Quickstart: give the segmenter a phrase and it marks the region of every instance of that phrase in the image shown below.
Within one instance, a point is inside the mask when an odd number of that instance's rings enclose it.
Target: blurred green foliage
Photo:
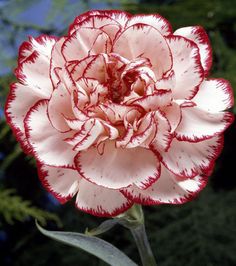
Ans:
[[[62,226],[61,225],[60,219],[56,215],[51,213],[32,206],[30,201],[23,200],[20,196],[16,195],[16,193],[14,189],[1,189],[0,187],[0,213],[7,223],[13,225],[15,221],[18,221],[23,222],[30,217],[31,217],[39,221],[42,225],[46,225],[47,221],[48,220],[52,220],[56,222],[58,226]],[[1,219],[0,221],[0,227],[1,225]]]
[[[48,199],[48,195],[39,183],[35,166],[33,160],[22,153],[3,117],[0,123],[0,180],[1,184],[0,197],[0,216],[5,217],[1,222],[0,235],[0,265],[9,265],[20,266],[31,265],[35,266],[50,265],[65,266],[74,264],[81,265],[106,265],[95,258],[71,248],[47,239],[39,234],[35,227],[33,219],[25,219],[31,216],[44,222],[48,219],[58,223],[58,216],[62,221],[65,230],[70,231],[84,232],[87,227],[91,229],[97,226],[103,219],[90,216],[75,209],[72,203],[60,206]],[[236,208],[236,181],[233,173],[236,148],[236,128],[234,124],[226,133],[225,146],[222,156],[217,162],[215,171],[210,179],[209,187],[200,194],[199,198],[190,203],[180,206],[172,206],[166,205],[144,208],[148,233],[153,250],[160,266],[232,266],[236,265]],[[0,7],[0,30],[5,40],[0,39],[0,47],[6,46],[14,51],[10,55],[0,52],[0,62],[13,69],[16,65],[16,52],[18,48],[17,37],[25,40],[32,29],[36,35],[42,33],[59,35],[64,33],[69,23],[73,21],[75,16],[90,8],[95,4],[105,5],[109,8],[119,8],[134,13],[159,13],[170,21],[174,29],[191,25],[201,25],[207,30],[212,44],[214,60],[211,77],[221,77],[229,80],[236,93],[236,7],[235,0],[174,0],[144,1],[140,0],[104,1],[91,1],[51,0],[51,4],[42,23],[28,23],[17,18],[20,14],[40,1],[24,0],[9,0],[10,5]],[[137,262],[139,261],[137,251],[127,230],[117,226],[111,231],[103,235],[104,239],[114,244]],[[9,88],[9,84],[15,80],[11,73],[0,77],[0,107],[3,107]],[[1,231],[6,233],[6,239],[1,240]],[[55,229],[57,224],[49,222],[49,227]],[[60,21],[60,27],[56,25],[53,21]],[[19,194],[13,193],[12,188]],[[52,210],[57,216],[51,214]],[[8,224],[14,221],[13,225]]]

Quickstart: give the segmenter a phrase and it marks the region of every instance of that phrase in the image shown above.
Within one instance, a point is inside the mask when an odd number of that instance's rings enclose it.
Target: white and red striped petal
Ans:
[[[50,59],[51,55],[51,52],[57,40],[57,38],[53,36],[41,35],[35,38],[31,37],[30,36],[29,41],[27,41],[23,42],[19,49],[18,62],[19,64],[26,60],[34,51],[36,51],[41,54],[42,54]]]
[[[74,22],[70,27],[71,30],[74,26],[74,25],[78,24],[82,22],[89,17],[96,16],[104,16],[104,17],[113,19],[117,23],[123,27],[124,27],[127,21],[131,16],[132,15],[128,13],[123,11],[117,10],[92,10],[94,11],[89,11],[77,17]]]
[[[24,120],[27,113],[32,106],[37,102],[45,98],[45,95],[41,93],[42,91],[37,89],[33,87],[26,86],[19,83],[15,83],[11,85],[10,93],[7,100],[5,108],[5,113],[7,122],[11,125],[13,131],[18,141],[20,141],[22,147],[26,153],[30,153],[30,146],[25,135]]]
[[[62,46],[66,39],[66,37],[61,37],[55,44],[53,48],[52,49],[50,63],[50,77],[53,85],[55,88],[60,81],[60,79],[57,73],[58,73],[59,70],[62,70],[65,64],[65,60],[61,53],[61,50]]]
[[[132,206],[133,202],[127,199],[119,190],[115,190],[96,185],[82,178],[79,184],[79,190],[77,194],[76,201],[76,205],[78,209],[96,216],[105,217],[116,216],[121,213],[122,213]]]
[[[116,25],[118,30],[116,31],[118,31],[120,27],[119,26],[120,24],[115,20],[105,15],[101,14],[96,14],[98,15],[91,15],[82,20],[72,24],[69,30],[69,35],[71,35],[77,30],[83,27],[89,28],[93,28],[100,29],[105,27],[109,25]]]
[[[106,81],[108,77],[107,70],[107,66],[108,56],[107,58],[106,54],[100,54],[96,56],[91,61],[89,64],[88,63],[85,69],[84,68],[83,76],[87,78],[92,78],[97,80],[101,83],[107,82]]]
[[[107,25],[102,26],[104,27],[99,28],[106,33],[109,37],[112,43],[113,43],[116,38],[121,31],[121,26],[114,24],[111,24]]]
[[[112,51],[130,60],[135,59],[138,57],[144,57],[150,59],[151,65],[152,63],[152,68],[155,74],[157,79],[161,78],[163,74],[167,72],[172,66],[172,58],[170,50],[168,45],[165,39],[158,30],[157,31],[154,27],[143,24],[136,24],[129,27],[121,33],[114,43]]]
[[[164,152],[168,150],[173,137],[173,136],[171,133],[171,126],[169,122],[165,116],[164,113],[159,112],[161,111],[156,111],[155,114],[155,121],[157,130],[156,131],[153,139],[150,145],[151,145],[152,149],[156,150],[159,152]]]
[[[50,166],[41,164],[42,163],[37,163],[38,170],[38,174],[41,181],[45,188],[50,192],[62,203],[64,203],[71,199],[78,191],[79,183],[81,179],[81,178],[77,171],[76,170]]]
[[[60,83],[55,89],[53,92],[48,104],[48,115],[50,120],[52,124],[58,131],[65,132],[71,129],[69,128],[67,121],[66,123],[65,117],[69,119],[73,119],[74,115],[72,110],[71,99],[71,95],[62,83]]]
[[[116,148],[114,142],[110,141],[105,144],[104,152],[101,154],[98,153],[97,148],[92,147],[85,151],[80,152],[76,158],[75,163],[79,172],[84,178],[93,183],[107,188],[118,189],[134,184],[141,188],[145,188],[151,185],[159,176],[159,161],[152,151],[139,147],[130,149]]]
[[[138,188],[137,186],[133,185],[127,188],[122,189],[122,193],[128,198],[134,202],[140,204],[149,205],[164,204],[162,203],[169,204],[182,204],[193,199],[205,186],[207,182],[206,177],[196,176],[191,179],[180,180],[172,173],[162,165],[161,170],[161,175],[159,179],[149,187],[144,190]]]
[[[29,142],[32,148],[32,152],[39,162],[49,165],[53,166],[57,166],[67,168],[72,168],[74,165],[74,158],[77,152],[72,150],[73,147],[63,140],[71,136],[70,132],[65,133],[61,133],[52,126],[47,114],[47,110],[48,100],[42,100],[37,103],[31,108],[26,117],[24,121],[25,125],[26,135]]]
[[[182,118],[180,123],[175,131],[176,137],[179,140],[183,140],[193,142],[204,140],[220,134],[233,122],[234,115],[228,112],[219,112],[211,113],[201,109],[197,107],[186,107],[181,109],[181,114]]]
[[[212,52],[209,39],[206,32],[205,31],[201,26],[194,26],[190,27],[184,27],[179,29],[174,32],[174,35],[179,35],[191,40],[196,43],[199,49],[201,59],[201,63],[203,67],[205,72],[205,76],[207,75],[211,67],[212,63]]]
[[[109,53],[109,52],[111,48],[111,41],[106,33],[99,29],[91,28],[81,28],[76,31],[70,36],[68,37],[62,46],[61,52],[67,62],[69,61],[76,60],[81,60],[91,55],[95,55],[101,53]]]
[[[156,133],[156,125],[153,113],[148,113],[146,116],[141,119],[140,119],[137,131],[134,133],[132,135],[129,141],[124,147],[127,148],[132,148],[140,146],[140,147],[144,147],[148,148],[150,143],[154,137]]]
[[[233,89],[228,81],[223,79],[211,79],[209,80],[204,80],[200,86],[198,92],[192,100],[192,101],[196,103],[198,107],[209,112],[215,113],[226,110],[234,106],[234,102]]]
[[[157,109],[162,108],[170,104],[172,99],[172,94],[171,90],[157,90],[152,94],[148,95],[141,97],[140,97],[136,100],[132,101],[132,104],[140,105],[142,108],[148,112],[152,111],[156,111]],[[129,103],[131,103],[130,101]]]
[[[175,86],[172,90],[173,95],[175,99],[190,99],[194,97],[198,90],[198,86],[200,85],[203,80],[204,76],[204,71],[201,64],[199,50],[195,43],[183,37],[177,36],[172,36],[167,38],[166,38],[170,47],[173,59],[173,68],[175,76]]]
[[[172,101],[170,105],[163,108],[162,109],[163,112],[165,117],[166,117],[170,125],[171,129],[171,133],[173,133],[179,124],[181,120],[181,109],[180,105],[173,101]]]
[[[172,28],[170,23],[164,18],[158,14],[150,14],[148,15],[135,15],[130,18],[127,22],[126,24],[126,28],[136,24],[140,24],[140,23],[149,25],[155,28],[164,36],[168,36],[168,35],[172,34]]]
[[[192,178],[199,174],[206,174],[210,172],[214,165],[214,161],[218,156],[221,151],[223,144],[223,136],[216,136],[216,137],[198,142],[192,143],[184,141],[180,141],[176,139],[173,139],[169,148],[167,152],[163,152],[160,154],[162,159],[162,163],[173,173],[180,176],[188,178]]]
[[[95,119],[90,119],[85,122],[81,128],[82,129],[71,138],[69,138],[65,139],[66,142],[74,146],[73,149],[73,150],[78,151],[86,150],[88,148],[93,145],[98,137],[103,133],[104,133],[104,128],[102,124],[99,120]]]
[[[49,70],[50,62],[49,58],[41,53],[36,52],[38,51],[34,51],[31,55],[20,64],[19,65],[17,69],[16,67],[15,74],[20,82],[27,86],[32,87],[32,89],[37,90],[35,89],[40,90],[40,94],[44,95],[45,99],[49,98],[52,92],[53,88],[50,78]]]

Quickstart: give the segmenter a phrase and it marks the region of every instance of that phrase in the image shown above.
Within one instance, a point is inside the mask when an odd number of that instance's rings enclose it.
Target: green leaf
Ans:
[[[89,236],[94,236],[99,235],[106,232],[111,229],[116,225],[119,223],[119,219],[113,218],[115,219],[110,219],[103,222],[97,227],[90,230],[86,229],[85,234]]]
[[[85,235],[80,233],[69,232],[49,231],[44,229],[36,222],[36,224],[40,232],[46,236],[63,243],[74,247],[79,248],[101,259],[107,263],[113,266],[138,266],[121,251],[111,244],[99,238]]]

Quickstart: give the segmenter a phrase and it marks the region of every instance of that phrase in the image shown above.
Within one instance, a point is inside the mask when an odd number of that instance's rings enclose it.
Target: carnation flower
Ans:
[[[44,35],[32,38],[22,44],[19,50],[18,66],[15,72],[18,82],[12,85],[6,106],[6,117],[24,151],[36,158],[39,176],[44,186],[63,203],[75,196],[76,206],[83,211],[99,216],[115,216],[130,208],[134,203],[143,204],[159,204],[163,203],[178,204],[191,200],[205,185],[223,145],[223,131],[233,122],[233,115],[229,112],[225,111],[233,106],[233,98],[231,86],[226,80],[207,78],[212,62],[212,55],[209,40],[203,28],[199,26],[181,28],[173,32],[170,23],[158,14],[150,15],[133,15],[120,11],[91,11],[77,17],[69,29],[68,35],[60,38]]]

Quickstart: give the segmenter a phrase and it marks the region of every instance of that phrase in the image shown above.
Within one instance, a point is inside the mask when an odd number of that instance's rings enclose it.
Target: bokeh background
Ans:
[[[212,44],[214,55],[214,60],[211,77],[222,77],[229,80],[236,93],[236,0],[148,0],[111,1],[53,0],[0,0],[0,265],[29,266],[40,266],[55,265],[59,266],[76,265],[106,265],[104,263],[86,253],[50,240],[40,234],[35,226],[34,219],[38,220],[50,229],[83,232],[88,228],[96,227],[103,219],[90,216],[75,209],[73,202],[62,205],[43,189],[38,179],[34,160],[23,154],[5,121],[3,109],[6,96],[9,90],[9,84],[15,80],[12,73],[16,65],[18,47],[29,35],[36,36],[42,33],[57,35],[65,34],[68,26],[76,16],[90,9],[121,9],[134,13],[160,13],[170,21],[174,29],[190,25],[201,25],[207,30]],[[236,176],[235,172],[236,136],[236,127],[234,123],[225,134],[225,146],[223,152],[217,161],[215,169],[209,180],[209,184],[196,200],[181,206],[164,205],[144,208],[148,236],[159,266],[231,266],[236,265]],[[118,226],[111,231],[101,236],[121,249],[135,261],[139,261],[138,253],[129,232],[125,229]]]

